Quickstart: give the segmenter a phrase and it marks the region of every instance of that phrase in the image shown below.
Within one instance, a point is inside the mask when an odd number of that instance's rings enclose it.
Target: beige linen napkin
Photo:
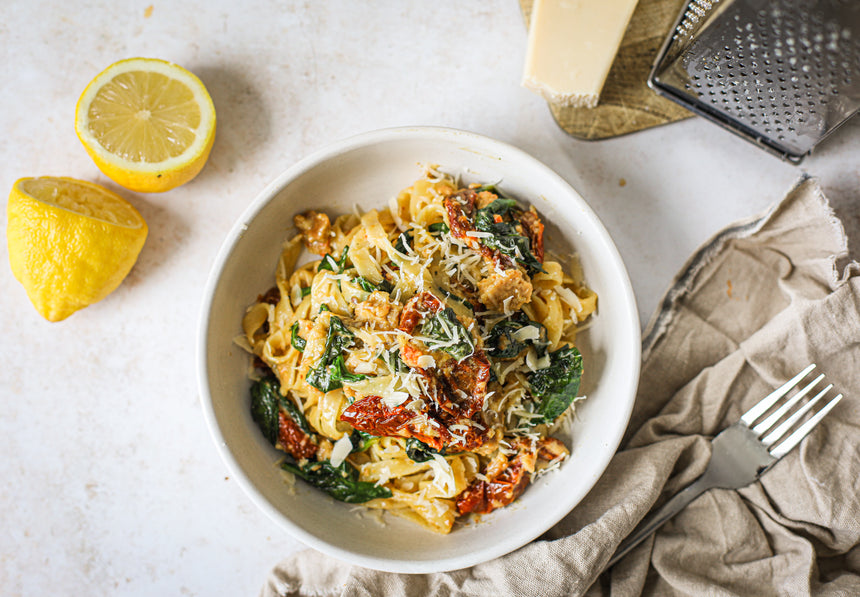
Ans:
[[[263,597],[287,596],[610,595],[860,595],[860,277],[855,263],[837,272],[838,259],[846,257],[846,237],[815,180],[804,179],[768,214],[726,229],[691,258],[645,332],[642,374],[634,411],[622,447],[590,494],[564,519],[540,539],[502,558],[465,570],[429,575],[397,575],[350,566],[308,549],[281,562],[272,571],[262,591]],[[741,490],[710,490],[604,574],[602,570],[619,543],[653,507],[660,505],[704,471],[710,450],[709,438],[737,420],[742,412],[812,361],[846,397],[805,441],[756,483]]]

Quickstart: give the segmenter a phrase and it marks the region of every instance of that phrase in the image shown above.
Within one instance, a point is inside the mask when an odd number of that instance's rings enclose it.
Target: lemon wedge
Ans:
[[[188,182],[198,174],[206,163],[214,141],[216,125],[215,108],[207,89],[195,75],[176,64],[153,58],[133,58],[115,62],[92,80],[80,96],[76,108],[75,127],[79,139],[100,170],[123,187],[140,192],[163,192]]]
[[[148,228],[140,213],[124,199],[99,185],[69,178],[56,177],[20,178],[12,187],[7,205],[7,245],[12,272],[25,289],[36,310],[49,321],[61,321],[77,311],[104,298],[120,284],[134,265],[146,239]]]

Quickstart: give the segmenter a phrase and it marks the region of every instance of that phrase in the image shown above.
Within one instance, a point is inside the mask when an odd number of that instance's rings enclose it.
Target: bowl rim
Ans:
[[[337,546],[322,540],[295,524],[261,494],[227,444],[215,413],[208,374],[207,351],[210,318],[215,294],[223,269],[251,221],[287,184],[325,161],[366,146],[412,136],[422,138],[448,140],[460,139],[483,146],[495,147],[528,162],[577,196],[585,209],[581,214],[598,233],[621,274],[620,286],[624,295],[620,305],[626,306],[623,316],[625,328],[641,331],[637,305],[627,269],[614,242],[603,224],[579,192],[556,172],[532,155],[508,143],[477,133],[455,128],[435,126],[409,126],[377,129],[357,134],[329,144],[312,152],[289,167],[263,188],[235,221],[220,245],[207,276],[200,307],[197,334],[196,361],[199,395],[205,421],[220,456],[233,478],[252,502],[274,522],[297,540],[323,553],[348,563],[382,571],[400,573],[424,573],[441,572],[470,567],[505,555],[529,543],[556,524],[580,502],[575,503],[559,517],[534,526],[533,531],[465,555],[433,560],[394,560],[372,556]],[[623,419],[604,439],[613,449],[602,451],[598,459],[600,473],[589,481],[581,502],[605,471],[611,459],[616,453],[631,416],[639,381],[641,365],[641,337],[631,346],[632,370],[625,392],[629,397]]]

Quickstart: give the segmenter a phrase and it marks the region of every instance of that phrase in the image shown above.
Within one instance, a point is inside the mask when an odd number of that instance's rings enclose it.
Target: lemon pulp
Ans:
[[[62,179],[47,177],[23,179],[19,182],[18,187],[25,194],[33,198],[80,215],[98,219],[114,225],[132,228],[140,228],[143,221],[138,211],[123,200],[117,201],[116,196],[89,183],[85,184],[71,179]]]

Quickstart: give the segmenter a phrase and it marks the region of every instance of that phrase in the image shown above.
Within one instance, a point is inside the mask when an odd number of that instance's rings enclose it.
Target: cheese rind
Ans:
[[[532,10],[522,85],[555,104],[574,107],[595,107],[598,103],[603,86],[638,0],[535,0]]]

